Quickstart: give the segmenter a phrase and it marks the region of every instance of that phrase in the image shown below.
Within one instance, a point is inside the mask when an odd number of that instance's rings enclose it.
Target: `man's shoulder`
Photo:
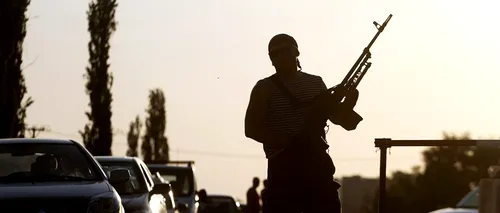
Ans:
[[[267,91],[272,84],[272,82],[271,78],[273,75],[266,77],[258,80],[254,86],[254,90],[257,90],[263,92]]]
[[[274,74],[271,75],[258,80],[257,83],[258,84],[264,84],[271,81],[272,77],[276,75]]]
[[[315,84],[319,84],[324,85],[323,80],[321,76],[304,72],[303,71],[299,71],[300,73],[299,81],[311,83]],[[254,88],[258,88],[264,90],[268,89],[269,87],[273,87],[274,84],[272,79],[275,74],[274,74],[258,80]]]
[[[303,77],[307,79],[320,80],[322,81],[322,77],[318,75],[313,74],[301,71],[302,78]]]
[[[298,71],[300,72],[300,77],[307,79],[321,80],[322,82],[322,77],[318,75],[313,74],[302,71]],[[270,82],[272,82],[272,77],[276,75],[274,74],[271,75],[266,77],[258,80],[257,83],[258,84],[264,84]]]

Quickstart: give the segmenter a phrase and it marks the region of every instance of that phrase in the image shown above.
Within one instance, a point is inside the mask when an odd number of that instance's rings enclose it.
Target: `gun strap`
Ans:
[[[274,75],[270,77],[271,80],[285,96],[288,96],[288,98],[294,108],[301,108],[306,107],[310,105],[310,103],[306,102],[302,102],[298,100],[284,84],[279,80],[277,75]]]
[[[280,81],[276,75],[274,75],[269,78],[272,80],[272,81],[285,96],[288,96],[288,98],[291,103],[292,107],[297,108],[301,108],[305,107],[310,106],[314,103],[314,100],[310,102],[302,102],[298,100],[284,84]],[[325,144],[327,144],[326,139],[325,141],[326,135],[324,131],[321,136],[321,138]],[[328,149],[328,145],[326,145],[326,149]]]

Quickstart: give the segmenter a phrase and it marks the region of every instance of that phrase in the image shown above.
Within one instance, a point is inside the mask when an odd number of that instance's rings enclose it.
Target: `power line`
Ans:
[[[260,155],[256,155],[236,154],[232,153],[214,152],[200,151],[196,150],[192,150],[176,149],[175,151],[180,153],[191,154],[203,155],[212,156],[222,157],[235,158],[245,158],[262,159],[266,156]]]
[[[76,134],[69,134],[55,131],[51,130],[45,132],[49,133],[54,134],[61,136],[67,137],[70,138],[74,138],[80,135]]]
[[[77,137],[81,137],[82,136],[78,133],[74,133],[70,134],[71,133],[66,133],[50,130],[46,130],[45,132],[54,134],[66,137],[73,138]],[[118,129],[119,130],[114,131],[115,136],[118,135],[125,135],[123,131]]]
[[[202,155],[219,157],[228,158],[240,158],[259,159],[263,159],[266,157],[263,155],[255,155],[239,154],[231,153],[215,152],[211,152],[194,150],[176,149],[175,152],[190,154]],[[379,157],[365,157],[339,158],[335,158],[334,156],[333,160],[336,162],[343,162],[364,161],[377,161]],[[405,156],[394,156],[392,157],[397,157],[399,159],[402,157],[407,157]],[[414,159],[412,156],[412,158],[408,157],[408,159]]]
[[[208,156],[224,158],[234,158],[255,159],[265,159],[265,155],[258,155],[242,154],[236,153],[218,152],[204,151],[188,149],[171,149],[171,152],[175,152],[177,154],[190,154]],[[347,162],[364,161],[362,162],[371,161],[378,161],[378,157],[357,157],[341,158],[333,157],[334,162]],[[72,138],[76,136],[76,134],[68,134],[51,130],[44,130],[47,132],[63,136]],[[406,158],[410,159],[414,159],[414,157],[404,156],[393,156],[389,155],[388,157],[395,157],[399,159]],[[118,130],[118,135],[120,131]]]

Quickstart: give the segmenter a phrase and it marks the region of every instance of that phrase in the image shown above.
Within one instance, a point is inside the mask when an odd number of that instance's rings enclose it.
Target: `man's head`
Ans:
[[[301,65],[298,64],[298,57],[300,53],[298,49],[298,45],[295,39],[289,35],[282,33],[283,34],[278,34],[273,37],[270,41],[268,47],[268,53],[273,65],[276,69],[277,72],[293,72],[297,71],[297,67]]]
[[[254,177],[253,180],[253,187],[258,187],[260,183],[260,181],[258,177]]]
[[[266,179],[264,180],[263,181],[263,186],[266,187],[267,187],[268,183],[268,180]]]
[[[56,172],[59,168],[59,163],[55,157],[51,155],[48,154],[37,157],[35,161],[31,166],[31,168],[32,172],[37,173],[50,174]]]

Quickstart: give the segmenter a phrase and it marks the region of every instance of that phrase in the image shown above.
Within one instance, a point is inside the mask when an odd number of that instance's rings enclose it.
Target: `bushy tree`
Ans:
[[[22,66],[23,43],[26,36],[26,24],[28,20],[26,12],[31,0],[2,0],[0,3],[0,68],[0,138],[24,137],[26,129],[25,123],[27,108],[34,103],[30,96],[25,99],[27,92]]]
[[[458,201],[469,192],[475,186],[477,186],[480,179],[488,176],[487,169],[489,166],[498,164],[498,158],[500,155],[500,150],[496,148],[490,148],[459,146],[451,147],[442,146],[444,147],[430,147],[424,150],[422,154],[424,163],[422,169],[414,169],[413,173],[396,172],[388,182],[387,186],[387,213],[392,213],[405,212],[409,213],[428,212],[442,208],[455,206]],[[443,133],[443,140],[466,140],[470,139],[470,135],[466,133],[460,135]],[[378,195],[377,193],[374,208],[372,209],[377,209]]]
[[[169,151],[168,140],[165,135],[166,125],[166,119],[165,98],[164,94],[162,90],[157,88],[150,91],[149,96],[149,106],[146,111],[147,113],[147,117],[145,121],[145,131],[141,147],[143,158],[146,163],[165,162],[169,160]]]
[[[127,136],[127,140],[129,148],[128,149],[126,153],[127,156],[136,157],[138,156],[138,148],[139,140],[141,132],[142,124],[140,119],[139,116],[136,116],[135,120],[130,123],[128,132]]]
[[[90,34],[90,40],[88,44],[89,58],[89,64],[86,69],[86,92],[89,96],[90,100],[90,111],[86,112],[86,116],[89,121],[85,126],[83,131],[80,131],[83,141],[87,149],[94,155],[108,156],[112,154],[111,148],[113,135],[111,119],[112,115],[111,107],[112,99],[111,89],[113,82],[113,77],[110,71],[108,62],[110,45],[109,40],[116,29],[115,12],[117,5],[116,0],[92,0],[89,5],[89,9],[87,13],[88,25],[88,30]]]

